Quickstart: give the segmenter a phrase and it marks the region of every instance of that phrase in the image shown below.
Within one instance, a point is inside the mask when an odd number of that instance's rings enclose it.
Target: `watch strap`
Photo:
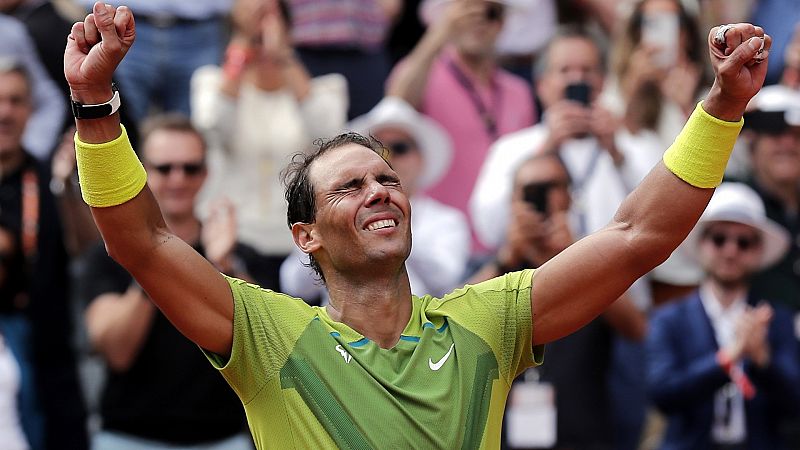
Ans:
[[[115,85],[112,84],[113,95],[111,99],[106,102],[99,104],[92,104],[88,105],[82,104],[74,100],[71,100],[71,107],[74,117],[78,119],[96,119],[109,116],[117,112],[121,104],[120,95],[118,90]]]

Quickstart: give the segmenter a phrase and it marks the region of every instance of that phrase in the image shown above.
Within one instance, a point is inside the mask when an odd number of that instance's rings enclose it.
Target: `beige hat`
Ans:
[[[453,152],[451,140],[447,133],[439,124],[418,112],[410,105],[400,98],[394,97],[385,97],[369,112],[352,120],[348,125],[348,129],[364,135],[372,134],[378,129],[384,127],[395,127],[405,130],[415,140],[424,160],[424,167],[417,183],[420,191],[424,190],[438,182],[450,167]]]
[[[686,239],[686,250],[698,259],[700,240],[706,227],[709,222],[733,222],[748,225],[759,230],[762,235],[763,253],[760,268],[764,269],[778,262],[785,254],[789,247],[790,241],[789,233],[781,226],[767,217],[763,202],[757,193],[751,188],[743,183],[725,182],[718,187],[703,214],[695,227]]]

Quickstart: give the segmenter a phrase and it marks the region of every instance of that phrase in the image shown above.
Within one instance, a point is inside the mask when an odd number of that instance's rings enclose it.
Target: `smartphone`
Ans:
[[[642,18],[641,43],[658,48],[655,58],[655,62],[659,67],[666,68],[675,64],[677,60],[678,49],[678,45],[680,37],[680,29],[679,18],[677,14],[669,12],[654,12],[650,13],[645,13]]]
[[[529,183],[523,187],[523,200],[533,206],[535,210],[543,214],[547,214],[548,204],[548,194],[550,185],[546,183]]]
[[[586,82],[580,82],[567,85],[565,89],[565,98],[579,103],[585,106],[588,106],[590,102],[590,98],[591,88]]]

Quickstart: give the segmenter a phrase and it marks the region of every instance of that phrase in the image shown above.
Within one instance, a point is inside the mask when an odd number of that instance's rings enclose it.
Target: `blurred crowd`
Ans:
[[[137,40],[115,74],[123,122],[148,173],[148,184],[170,228],[224,273],[324,306],[325,286],[295,246],[287,223],[281,171],[296,153],[346,130],[373,136],[384,145],[413,205],[413,249],[407,263],[413,294],[435,296],[515,270],[542,265],[572,243],[608,224],[621,201],[660,159],[715,78],[707,61],[707,32],[714,25],[747,21],[763,27],[773,38],[766,87],[752,100],[724,182],[691,235],[666,262],[633,285],[611,308],[580,331],[548,346],[544,364],[516,380],[508,402],[503,445],[508,448],[610,449],[800,449],[800,165],[800,3],[793,0],[177,0],[107,0],[133,9]],[[252,445],[240,401],[197,348],[175,330],[126,271],[109,258],[81,194],[76,171],[69,89],[63,77],[63,50],[72,22],[84,20],[92,0],[0,0],[0,449],[249,449]]]

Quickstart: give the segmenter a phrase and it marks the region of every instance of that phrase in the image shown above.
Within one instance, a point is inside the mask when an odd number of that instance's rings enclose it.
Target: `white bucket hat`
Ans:
[[[449,136],[440,125],[416,111],[413,107],[400,98],[394,97],[385,97],[369,112],[352,120],[348,125],[349,129],[360,134],[367,135],[374,133],[378,129],[386,127],[395,127],[406,131],[415,140],[424,160],[424,167],[417,183],[419,191],[423,191],[440,180],[449,168],[452,160],[452,144]]]
[[[763,251],[760,269],[764,269],[776,263],[785,255],[790,243],[789,233],[777,223],[766,217],[763,201],[753,189],[743,183],[725,182],[717,188],[706,209],[695,227],[686,239],[686,248],[696,259],[699,255],[700,240],[708,222],[733,222],[748,225],[759,230],[761,234]]]
[[[771,111],[783,111],[786,123],[791,126],[800,126],[800,91],[781,85],[772,85],[764,87],[753,97],[748,105],[748,110]]]

